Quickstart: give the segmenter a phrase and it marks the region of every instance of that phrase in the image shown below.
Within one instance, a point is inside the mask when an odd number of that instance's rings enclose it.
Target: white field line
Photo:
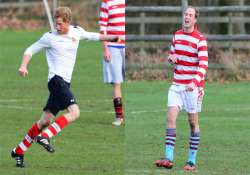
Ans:
[[[29,106],[17,105],[13,105],[13,103],[18,103],[29,102],[36,101],[33,99],[0,99],[0,108],[4,108],[20,110],[42,110],[42,107],[40,108]],[[99,100],[78,100],[80,101],[90,103],[98,101],[99,102],[105,102],[112,103],[112,99],[101,99]],[[114,111],[101,111],[85,110],[81,110],[82,113],[95,113],[93,112],[103,113],[114,114]],[[12,103],[7,105],[6,103]]]
[[[36,108],[24,106],[10,105],[1,105],[0,103],[0,108],[16,109],[19,110],[35,110]]]
[[[24,102],[30,102],[35,100],[29,99],[0,99],[0,103],[11,103]]]
[[[222,111],[228,112],[233,111],[231,112],[246,111],[250,111],[250,107],[240,107],[236,108],[224,108],[220,109],[218,108],[203,110],[205,112],[215,112]],[[4,105],[0,104],[0,108],[21,109],[19,110],[38,110],[42,108],[24,106],[20,105]],[[134,114],[152,113],[159,113],[166,112],[166,109],[160,109],[156,110],[143,110],[131,111],[127,111],[127,113]],[[113,111],[101,111],[85,110],[81,110],[81,112],[86,113],[105,113],[112,114],[115,112]]]
[[[9,103],[7,102],[13,103],[24,102],[28,102],[37,101],[34,99],[0,99],[0,103]],[[112,99],[102,99],[98,100],[78,100],[76,101],[83,102],[112,102]]]
[[[11,105],[1,105],[0,103],[0,108],[5,108],[6,110],[6,108],[10,109],[23,110],[42,110],[42,106],[41,108],[37,108],[25,106]],[[86,113],[92,113],[96,111],[86,110],[81,110],[81,112]],[[109,113],[111,113],[110,111]]]
[[[22,110],[30,111],[35,110],[42,111],[42,108],[37,108],[24,106],[8,105],[1,105],[0,103],[0,109],[5,109]],[[165,110],[153,111],[148,111],[144,110],[146,111],[135,111],[127,112],[125,115],[135,119],[135,118],[137,119],[145,117],[143,114],[144,113],[150,113],[155,112],[153,113],[160,112],[164,111]],[[93,113],[106,114],[110,114],[114,115],[114,111],[102,111],[84,110],[80,110],[81,113]],[[248,121],[250,120],[248,116],[244,117],[231,117],[230,119],[234,121]],[[201,117],[200,120],[214,120],[214,118],[208,118],[210,117],[204,118]],[[218,120],[224,120],[229,118],[227,117],[221,117],[221,116],[216,119]],[[181,118],[178,120],[186,120],[185,118]],[[247,112],[249,110],[250,112],[250,108],[247,108]],[[137,115],[138,114],[140,115]],[[147,116],[148,118],[148,115]]]
[[[35,108],[31,106],[15,105],[13,105],[13,103],[24,102],[31,102],[35,100],[33,99],[0,99],[0,108],[7,108],[25,110],[38,110],[41,108]],[[246,111],[250,111],[250,105],[248,106],[235,106],[223,108],[216,107],[214,108],[203,108],[202,112],[220,112],[218,111],[225,112],[231,112]],[[131,114],[135,114],[154,113],[159,113],[166,112],[166,109],[153,109],[155,110],[147,109],[138,109],[127,111],[126,111],[127,113]],[[93,113],[93,112],[113,114],[115,112],[113,111],[101,111],[85,110],[81,110],[81,112],[86,113]],[[101,99],[103,100],[98,100],[98,102],[107,102],[112,103],[112,100],[110,99]],[[80,103],[80,101],[85,102],[96,102],[96,100],[79,100]],[[7,105],[6,103],[12,103]]]
[[[4,109],[8,108],[7,109],[24,110],[29,110],[27,111],[34,110],[42,110],[42,106],[41,108],[30,107],[26,106],[10,105],[1,105],[0,103],[0,108]],[[114,114],[114,112],[112,111],[100,111],[84,110],[79,110],[83,113],[103,113]]]
[[[235,107],[219,108],[207,109],[203,109],[202,112],[217,112],[221,111],[228,112],[232,111],[230,112],[246,111],[250,111],[250,106],[248,107],[242,107],[238,106],[238,107],[233,106]],[[134,114],[149,113],[158,113],[165,112],[168,110],[164,109],[160,109],[156,110],[139,110],[131,111],[128,113]]]

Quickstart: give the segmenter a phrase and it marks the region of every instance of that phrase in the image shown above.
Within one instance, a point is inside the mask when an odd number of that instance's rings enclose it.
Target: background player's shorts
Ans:
[[[104,82],[107,83],[121,83],[124,81],[125,75],[125,48],[119,48],[108,46],[110,47],[108,47],[111,53],[111,61],[109,62],[105,61],[105,59],[103,59],[103,74]]]
[[[204,92],[203,88],[196,88],[192,91],[188,91],[184,90],[187,88],[183,85],[171,85],[171,86],[168,93],[168,107],[174,106],[178,106],[182,111],[183,108],[186,112],[190,113],[194,113],[201,112],[203,96],[204,96]]]
[[[48,87],[50,94],[46,105],[43,110],[45,111],[49,110],[53,115],[55,115],[61,110],[63,110],[73,104],[76,104],[76,101],[73,94],[70,89],[70,83],[68,83],[65,81],[64,81],[62,77],[55,75],[48,83]]]

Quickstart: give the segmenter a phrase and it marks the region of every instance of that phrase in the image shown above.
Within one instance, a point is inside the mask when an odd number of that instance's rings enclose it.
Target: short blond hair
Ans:
[[[55,19],[59,18],[62,18],[63,22],[65,22],[70,23],[72,20],[72,13],[70,8],[68,7],[58,7],[56,10],[55,15],[54,13],[54,17]]]

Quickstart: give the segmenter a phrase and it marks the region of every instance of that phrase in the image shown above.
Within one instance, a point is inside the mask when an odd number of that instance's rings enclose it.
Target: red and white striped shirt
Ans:
[[[197,87],[203,87],[204,85],[204,81],[206,72],[208,68],[208,58],[207,43],[205,37],[199,32],[197,28],[195,28],[193,32],[189,33],[186,33],[182,30],[177,31],[174,35],[173,40],[171,46],[170,54],[176,54],[178,55],[178,59],[176,65],[175,63],[174,74],[173,83],[175,84],[182,85],[186,85],[190,83],[190,82],[194,82],[195,83]]]
[[[117,35],[121,37],[122,39],[120,42],[116,43],[108,43],[108,46],[114,46],[121,47],[125,47],[125,0],[102,0],[102,2],[100,10],[100,17],[99,21],[100,29],[100,33],[102,34]]]

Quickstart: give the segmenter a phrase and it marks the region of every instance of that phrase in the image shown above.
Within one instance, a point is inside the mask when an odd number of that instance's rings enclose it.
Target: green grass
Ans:
[[[205,93],[205,97],[203,103],[203,111],[200,115],[201,141],[200,148],[198,154],[198,172],[192,174],[207,175],[220,175],[224,174],[231,175],[245,175],[250,174],[250,154],[249,150],[250,146],[250,140],[249,136],[250,130],[250,87],[249,82],[244,83],[232,83],[223,85],[219,84],[208,84]],[[182,169],[184,164],[187,159],[189,132],[189,127],[185,112],[181,113],[177,120],[177,141],[175,151],[175,167],[171,170],[161,169],[154,167],[153,162],[164,155],[164,143],[166,119],[165,117],[167,90],[170,84],[166,82],[143,82],[127,83],[125,88],[126,96],[126,106],[129,117],[126,124],[125,133],[126,155],[126,167],[125,171],[127,175],[143,175],[186,174]]]
[[[30,44],[39,38],[43,32],[22,32],[0,31],[0,68],[1,72],[0,83],[0,114],[1,118],[0,127],[0,175],[83,175],[123,175],[142,175],[185,174],[182,169],[187,157],[189,131],[186,114],[182,112],[177,121],[177,139],[175,155],[175,167],[171,170],[159,169],[154,166],[153,162],[164,155],[165,119],[167,90],[170,84],[164,81],[140,82],[126,82],[124,88],[126,116],[126,127],[115,128],[110,124],[113,119],[111,95],[111,87],[102,83],[102,72],[101,63],[102,45],[92,42],[82,42],[79,49],[78,57],[72,81],[72,88],[81,109],[81,118],[64,129],[52,142],[56,149],[56,154],[49,154],[36,145],[32,146],[25,157],[28,167],[24,169],[15,168],[14,161],[9,155],[10,150],[19,143],[33,122],[39,119],[41,110],[47,99],[48,94],[47,87],[47,65],[43,54],[36,55],[31,62],[29,69],[29,76],[25,78],[18,77],[17,72],[23,51]],[[219,84],[212,83],[207,85],[203,106],[203,111],[200,115],[201,141],[198,157],[198,172],[192,174],[207,175],[245,175],[250,174],[250,140],[249,136],[250,130],[250,91],[249,82]]]
[[[38,145],[33,145],[24,157],[27,165],[26,169],[15,168],[15,164],[14,160],[10,158],[9,154],[12,148],[16,146],[22,139],[24,135],[33,123],[38,120],[48,97],[47,82],[47,64],[43,53],[35,55],[31,61],[29,68],[29,73],[28,77],[24,78],[19,77],[17,73],[21,60],[24,49],[41,36],[44,31],[32,32],[27,32],[21,31],[17,32],[7,31],[0,31],[0,68],[1,72],[0,79],[0,114],[1,118],[0,127],[0,175],[7,175],[83,175],[120,175],[124,174],[124,127],[115,128],[111,124],[114,116],[111,95],[111,86],[103,84],[101,59],[102,53],[102,44],[93,42],[82,42],[79,48],[77,61],[73,75],[72,84],[72,88],[81,110],[81,116],[79,120],[66,127],[59,135],[52,140],[56,153],[50,154],[41,149]]]

